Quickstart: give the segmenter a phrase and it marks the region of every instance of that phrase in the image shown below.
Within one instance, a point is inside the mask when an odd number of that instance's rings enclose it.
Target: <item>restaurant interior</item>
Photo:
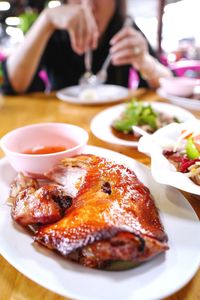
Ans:
[[[30,0],[0,0],[0,250],[0,299],[5,300],[166,300],[200,300],[200,295],[200,121],[200,0],[195,0]],[[81,39],[74,43],[73,34],[88,24],[100,32],[96,46],[77,50]],[[101,9],[102,16],[108,14],[112,2],[119,10],[120,22],[110,18],[101,35],[101,27],[96,10]],[[64,27],[58,24],[64,19],[53,19],[53,12],[66,7],[69,20]],[[43,26],[43,16],[52,21],[48,27]],[[80,19],[85,21],[75,23],[72,15],[76,12]],[[63,44],[69,57],[62,62]],[[87,23],[91,15],[95,23]]]

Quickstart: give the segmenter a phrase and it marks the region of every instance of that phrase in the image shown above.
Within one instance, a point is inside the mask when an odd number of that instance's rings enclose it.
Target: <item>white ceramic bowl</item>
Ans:
[[[188,97],[192,95],[194,90],[195,86],[200,85],[200,80],[195,78],[179,77],[170,77],[168,78],[160,78],[160,85],[163,90],[167,93],[173,95],[183,97]]]
[[[182,190],[191,194],[200,195],[200,186],[193,182],[185,173],[177,172],[175,167],[163,154],[163,150],[173,149],[177,142],[182,132],[186,130],[196,131],[199,132],[200,130],[200,120],[195,119],[182,123],[172,123],[156,131],[153,135],[145,136],[141,137],[138,144],[138,150],[143,153],[151,157],[151,172],[154,179],[159,183],[175,187],[176,188]]]
[[[66,157],[70,157],[82,153],[88,141],[88,133],[83,129],[74,125],[63,123],[38,123],[40,124],[35,124],[18,128],[10,132],[3,136],[0,142],[1,147],[13,168],[18,172],[21,171],[34,177],[40,177],[62,159]],[[58,152],[46,154],[27,154],[23,153],[33,149],[42,148],[42,147],[46,148],[51,147],[64,147],[66,150]]]

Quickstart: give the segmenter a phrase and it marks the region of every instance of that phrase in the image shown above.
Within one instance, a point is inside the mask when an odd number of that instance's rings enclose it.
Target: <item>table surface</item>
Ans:
[[[82,127],[89,132],[89,144],[110,149],[129,156],[145,164],[149,164],[149,158],[142,154],[133,148],[109,144],[99,140],[90,132],[90,122],[95,115],[111,105],[82,106],[70,104],[59,100],[55,97],[55,94],[42,94],[37,94],[18,96],[0,96],[0,137],[17,127],[40,122],[60,122],[71,123]],[[48,300],[58,300],[67,299],[51,292],[35,283],[24,276],[13,267],[0,255],[0,284],[1,290],[0,295],[0,299],[5,300],[11,299],[14,300]],[[200,300],[200,269],[190,282],[186,286],[176,293],[165,299],[166,300]],[[133,93],[133,95],[142,100],[157,101],[164,101],[153,91],[141,89]],[[200,204],[199,200],[187,194],[185,195],[195,210],[200,219]],[[192,112],[200,119],[200,112]],[[0,157],[3,157],[3,154],[0,150]]]

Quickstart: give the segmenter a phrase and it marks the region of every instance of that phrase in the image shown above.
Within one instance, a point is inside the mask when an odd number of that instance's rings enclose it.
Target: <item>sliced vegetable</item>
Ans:
[[[193,137],[193,141],[195,146],[200,153],[200,135],[197,135]]]
[[[181,132],[181,136],[185,139],[189,139],[187,138],[192,137],[193,133],[189,130],[182,130]]]
[[[189,138],[188,138],[185,149],[186,151],[186,153],[189,159],[198,159],[196,158],[200,157],[200,153],[196,147],[193,141],[192,137],[191,137]]]

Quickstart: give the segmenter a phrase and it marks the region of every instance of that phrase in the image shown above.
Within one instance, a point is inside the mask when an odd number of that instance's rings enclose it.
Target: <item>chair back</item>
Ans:
[[[138,88],[139,82],[139,76],[137,72],[134,68],[130,68],[129,73],[128,88],[134,90]]]

